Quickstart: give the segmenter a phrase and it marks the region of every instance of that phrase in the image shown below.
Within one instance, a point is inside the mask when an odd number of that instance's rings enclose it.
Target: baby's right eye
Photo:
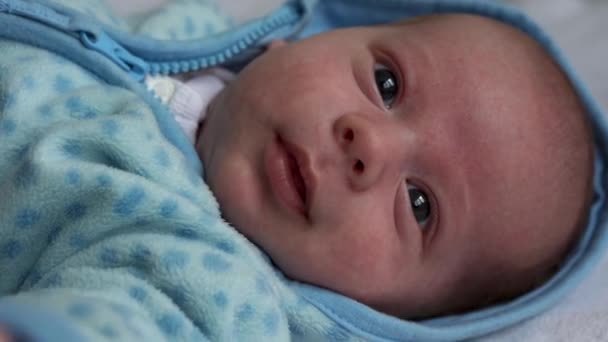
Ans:
[[[374,76],[377,88],[384,104],[385,108],[389,109],[391,108],[399,93],[399,85],[398,78],[393,71],[384,65],[380,64],[376,64],[374,67]]]
[[[416,220],[422,228],[426,228],[425,226],[429,219],[431,215],[431,204],[428,195],[422,190],[412,185],[408,185],[408,194],[410,199],[412,211]]]

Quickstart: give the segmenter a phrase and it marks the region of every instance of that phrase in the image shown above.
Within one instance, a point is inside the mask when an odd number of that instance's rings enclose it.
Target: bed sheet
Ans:
[[[509,2],[522,8],[546,29],[564,50],[575,68],[604,108],[608,108],[608,68],[605,64],[608,60],[608,20],[608,0],[510,0]],[[606,257],[593,274],[557,306],[542,315],[517,326],[481,339],[485,341],[608,341],[608,271],[608,257]],[[284,0],[218,0],[218,4],[240,21],[268,12]],[[119,13],[126,14],[152,9],[167,0],[110,0]]]

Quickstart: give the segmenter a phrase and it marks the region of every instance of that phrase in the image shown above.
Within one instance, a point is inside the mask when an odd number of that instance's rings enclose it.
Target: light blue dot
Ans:
[[[191,240],[195,240],[198,239],[198,235],[196,231],[194,229],[190,228],[180,228],[175,231],[175,235],[178,237],[187,239]]]
[[[24,161],[16,172],[14,180],[14,184],[16,188],[25,188],[36,184],[37,182],[39,173],[37,168],[28,160]]]
[[[168,218],[173,217],[178,209],[178,205],[174,200],[168,199],[169,200],[165,200],[161,203],[160,210],[160,215],[165,218]]]
[[[4,257],[13,260],[19,256],[22,252],[23,251],[23,247],[20,241],[12,239],[5,243],[1,250]]]
[[[65,154],[69,157],[77,157],[81,155],[83,149],[79,141],[71,139],[67,139],[64,143],[62,147],[63,150]]]
[[[147,297],[148,295],[146,290],[140,287],[136,286],[129,288],[129,296],[139,302],[143,302]]]
[[[66,207],[65,209],[65,213],[68,218],[72,220],[76,220],[81,218],[86,215],[86,206],[83,204],[79,202],[74,202]]]
[[[72,80],[62,75],[57,75],[55,78],[53,85],[54,90],[59,93],[64,93],[74,88]]]
[[[149,248],[143,245],[137,245],[131,253],[131,257],[136,264],[141,265],[147,263],[150,259],[152,255],[152,254]]]
[[[109,187],[112,183],[112,179],[109,175],[103,174],[101,174],[96,177],[97,183],[100,187]]]
[[[94,311],[92,304],[86,303],[81,302],[71,303],[67,310],[68,314],[73,317],[79,319],[87,319],[89,318],[93,315]]]
[[[109,137],[115,137],[119,130],[119,125],[113,120],[103,120],[101,124],[101,129],[103,134]]]
[[[189,255],[181,251],[172,250],[163,254],[162,258],[162,262],[166,269],[170,270],[183,269],[189,261]]]
[[[12,133],[16,130],[17,125],[16,124],[13,120],[9,119],[5,119],[0,122],[0,133],[7,135],[11,134]]]
[[[65,107],[70,111],[72,112],[76,112],[81,110],[83,106],[82,102],[80,98],[76,96],[72,96],[67,99],[65,103]]]
[[[222,241],[218,241],[215,245],[217,248],[229,254],[235,254],[236,250],[234,243],[228,240],[220,240]]]
[[[94,119],[97,115],[93,109],[83,104],[82,100],[76,96],[72,96],[66,100],[65,105],[66,108],[69,112],[71,117],[77,119]]]
[[[113,327],[109,325],[105,325],[100,329],[100,333],[105,337],[111,339],[117,338],[118,336],[118,332]]]
[[[39,222],[41,218],[41,213],[37,210],[36,210],[30,208],[20,209],[15,218],[15,224],[18,228],[25,229],[29,228]]]
[[[155,162],[158,166],[165,167],[169,167],[171,163],[170,160],[169,156],[165,150],[161,148],[159,148],[154,151],[153,158]]]
[[[251,305],[247,303],[243,304],[237,309],[236,316],[237,321],[242,323],[251,320],[255,314],[255,310],[252,305]]]
[[[279,314],[275,311],[277,310],[271,310],[264,315],[263,319],[264,329],[266,334],[272,336],[276,335],[278,330],[279,322]]]
[[[87,107],[86,107],[81,110],[82,111],[72,112],[70,116],[76,119],[93,119],[98,115],[91,108]]]
[[[47,118],[47,119],[53,116],[54,114],[51,106],[46,104],[41,106],[40,106],[38,110],[39,115],[43,118]]]
[[[71,169],[66,172],[66,178],[65,176],[66,182],[69,186],[70,185],[74,186],[79,184],[81,179],[81,175],[80,172],[74,169]]]
[[[113,208],[113,212],[120,215],[124,216],[132,214],[143,201],[145,197],[145,193],[143,189],[137,186],[130,189],[120,198],[114,203]]]
[[[231,268],[231,264],[225,258],[220,255],[213,253],[205,253],[203,256],[203,264],[206,269],[211,271],[218,272],[225,272]]]
[[[100,259],[101,263],[105,265],[107,267],[112,267],[117,266],[119,262],[118,255],[117,251],[115,249],[107,248],[103,248],[100,254]]]
[[[219,291],[213,295],[213,300],[215,304],[216,305],[222,309],[226,307],[228,303],[228,298],[224,292],[223,291]]]
[[[74,248],[79,249],[86,247],[88,243],[86,238],[81,234],[83,233],[76,233],[69,237],[69,245]]]
[[[164,314],[158,319],[157,323],[160,328],[165,334],[173,337],[177,336],[183,325],[183,320],[179,316],[171,314]]]

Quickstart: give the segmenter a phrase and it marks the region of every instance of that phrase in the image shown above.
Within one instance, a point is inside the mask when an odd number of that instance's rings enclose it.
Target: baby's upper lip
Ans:
[[[284,139],[282,139],[287,152],[296,160],[297,166],[304,183],[305,189],[305,199],[304,204],[306,217],[310,220],[310,213],[314,197],[313,198],[316,186],[316,177],[311,164],[311,156],[306,151],[296,144]]]

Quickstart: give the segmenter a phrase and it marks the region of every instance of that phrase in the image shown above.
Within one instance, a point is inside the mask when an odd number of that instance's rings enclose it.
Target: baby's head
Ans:
[[[278,44],[253,62],[214,100],[197,147],[205,165],[206,179],[218,199],[224,215],[241,233],[261,247],[281,270],[291,278],[334,290],[379,310],[399,317],[418,318],[466,309],[521,294],[551,276],[584,225],[590,199],[593,158],[592,143],[583,110],[564,75],[539,46],[523,33],[493,20],[464,15],[438,15],[385,26],[355,28],[328,32],[294,44]]]

